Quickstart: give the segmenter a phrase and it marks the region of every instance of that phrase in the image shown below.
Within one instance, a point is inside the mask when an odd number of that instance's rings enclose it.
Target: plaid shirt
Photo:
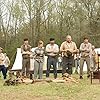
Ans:
[[[84,57],[91,56],[91,53],[92,47],[91,43],[87,43],[86,45],[86,43],[82,43],[80,46],[81,57]]]
[[[21,47],[21,51],[23,59],[24,58],[29,58],[31,56],[25,52],[27,52],[27,51],[31,52],[31,47],[32,46],[23,44]]]
[[[41,48],[37,47],[34,52],[33,55],[35,60],[39,62],[43,62],[44,60],[44,56],[45,50],[44,52],[44,47]]]
[[[3,53],[0,53],[0,65],[4,65],[4,63],[5,57]]]

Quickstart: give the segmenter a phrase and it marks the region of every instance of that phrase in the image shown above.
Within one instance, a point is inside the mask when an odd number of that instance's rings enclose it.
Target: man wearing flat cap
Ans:
[[[29,74],[30,65],[30,61],[31,49],[31,45],[30,47],[29,42],[27,38],[24,39],[24,43],[21,47],[22,59],[22,75],[23,77],[27,77],[28,79],[30,72]]]
[[[50,72],[51,66],[53,66],[54,73],[54,77],[56,80],[57,76],[57,68],[56,63],[57,65],[57,58],[58,60],[57,56],[59,52],[59,46],[55,43],[55,39],[54,38],[50,38],[50,43],[46,45],[46,52],[48,57],[47,60],[47,67],[46,76],[48,79]]]

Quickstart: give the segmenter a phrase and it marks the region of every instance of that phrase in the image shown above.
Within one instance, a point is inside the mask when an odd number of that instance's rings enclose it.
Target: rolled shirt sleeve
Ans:
[[[59,47],[56,43],[55,46],[54,53],[58,53],[59,51]]]
[[[65,50],[64,47],[64,42],[63,42],[60,47],[60,52],[63,52]]]

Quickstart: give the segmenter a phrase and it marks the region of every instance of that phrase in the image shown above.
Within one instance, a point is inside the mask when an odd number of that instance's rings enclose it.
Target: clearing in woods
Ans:
[[[3,86],[3,82],[5,81],[1,80],[0,81],[0,100],[100,100],[100,84],[98,80],[93,82],[95,83],[91,85],[90,83],[90,79],[87,79],[86,75],[85,75],[83,80],[80,80],[78,78],[80,77],[77,75],[73,75],[73,77],[74,77],[79,80],[79,84],[78,82],[77,84],[75,83],[48,83],[44,82],[40,83],[42,82],[32,84],[24,85],[26,84],[21,84],[17,86]]]

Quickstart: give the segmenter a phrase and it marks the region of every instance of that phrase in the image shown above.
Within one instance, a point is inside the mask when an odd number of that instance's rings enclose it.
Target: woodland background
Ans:
[[[76,42],[78,47],[83,40],[84,35],[85,36],[88,36],[90,39],[91,43],[95,45],[96,47],[100,47],[100,0],[0,0],[0,46],[4,48],[4,52],[7,52],[8,55],[12,62],[13,62],[16,53],[16,49],[22,45],[24,37],[25,38],[29,38],[31,46],[33,47],[37,46],[37,41],[41,39],[42,40],[44,41],[45,45],[49,42],[49,38],[52,37],[54,37],[56,39],[56,43],[60,46],[60,45],[65,39],[66,35],[68,35],[68,34],[72,36],[74,41]]]

